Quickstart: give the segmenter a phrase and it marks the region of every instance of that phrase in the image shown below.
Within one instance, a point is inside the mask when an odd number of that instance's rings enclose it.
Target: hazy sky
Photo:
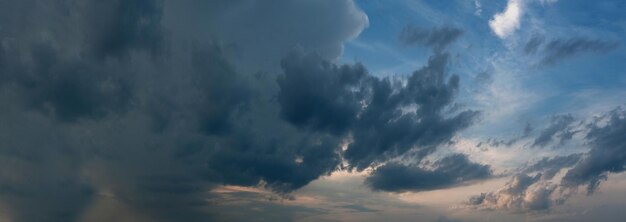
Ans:
[[[51,221],[186,221],[432,221],[436,222],[479,221],[622,221],[626,216],[626,91],[626,0],[465,0],[461,1],[413,0],[0,0],[0,221],[30,222]]]

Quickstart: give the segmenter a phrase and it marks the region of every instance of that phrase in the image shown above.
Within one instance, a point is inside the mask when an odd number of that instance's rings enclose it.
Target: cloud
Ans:
[[[535,35],[527,42],[524,48],[524,52],[527,54],[532,54],[536,53],[541,45],[545,40],[543,36]]]
[[[361,171],[375,164],[382,163],[390,159],[404,154],[413,149],[422,157],[433,152],[438,145],[449,141],[455,133],[469,126],[480,112],[469,110],[463,110],[445,117],[444,112],[453,102],[459,87],[459,77],[455,75],[448,77],[446,69],[449,59],[449,53],[435,52],[426,66],[416,71],[407,79],[405,84],[389,78],[380,79],[367,75],[367,71],[360,65],[348,65],[338,66],[322,60],[320,56],[313,55],[305,56],[293,55],[282,62],[284,74],[279,77],[278,82],[280,89],[278,96],[282,118],[295,126],[319,132],[331,133],[336,135],[349,134],[351,142],[343,155],[350,169]]]
[[[605,53],[614,49],[619,45],[617,42],[607,41],[596,39],[592,39],[581,37],[571,37],[573,38],[561,39],[555,39],[547,43],[546,44],[543,51],[544,56],[540,62],[541,65],[553,65],[567,58],[576,56],[581,54],[590,53]]]
[[[584,157],[581,161],[570,169],[563,178],[561,184],[566,187],[575,187],[585,185],[587,186],[587,192],[590,194],[597,190],[601,181],[606,180],[609,173],[619,173],[626,170],[626,142],[623,138],[624,133],[626,133],[626,111],[620,107],[603,116],[601,120],[606,122],[602,123],[598,120],[589,126],[589,133],[585,136],[589,142],[591,149]]]
[[[294,1],[286,0],[279,0],[270,2],[257,0],[213,1],[183,0],[179,1],[165,2],[169,9],[175,12],[174,16],[168,18],[176,23],[175,30],[180,32],[186,38],[217,38],[225,45],[234,45],[234,53],[241,64],[245,65],[244,70],[254,72],[262,71],[269,72],[276,72],[280,71],[278,64],[284,56],[295,48],[301,48],[305,51],[318,53],[322,58],[334,61],[343,53],[343,43],[358,36],[370,24],[367,15],[351,0]],[[184,23],[190,20],[201,20],[206,22],[196,22],[192,25]],[[207,30],[207,28],[213,30],[208,34],[201,34],[201,30]]]
[[[368,77],[367,71],[361,64],[338,66],[324,60],[317,54],[302,55],[293,54],[283,60],[282,65],[285,74],[278,77],[278,83],[280,90],[278,98],[281,109],[281,114],[284,119],[297,126],[311,128],[315,130],[327,130],[337,134],[345,132],[356,120],[362,106],[361,101],[365,100],[366,82]]]
[[[468,200],[467,205],[478,208],[512,210],[524,212],[549,210],[552,206],[562,204],[575,194],[579,187],[586,186],[587,194],[592,194],[596,191],[603,180],[607,180],[610,173],[620,173],[625,171],[624,142],[622,136],[626,131],[626,111],[619,107],[603,115],[592,119],[585,127],[586,134],[585,138],[586,142],[591,148],[588,152],[542,159],[521,169],[519,173],[515,176],[502,188],[494,192],[485,193],[472,197]],[[565,169],[565,175],[561,178],[554,179],[556,174]]]
[[[151,0],[133,1],[25,1],[5,3],[0,11],[3,19],[0,23],[0,97],[4,103],[0,110],[1,131],[0,152],[0,200],[13,221],[75,221],[95,203],[111,201],[160,221],[178,221],[182,215],[189,221],[204,221],[207,217],[207,190],[222,184],[262,186],[280,193],[289,192],[335,170],[340,163],[340,138],[322,133],[300,131],[278,117],[279,103],[273,99],[277,92],[276,74],[257,74],[265,66],[278,71],[283,53],[297,46],[309,51],[317,51],[327,60],[334,60],[341,53],[343,42],[358,35],[367,25],[367,17],[352,1],[278,2],[267,4],[256,1],[166,1]],[[287,27],[278,38],[272,38],[273,27]],[[327,12],[334,16],[322,22],[317,16]],[[263,17],[240,17],[242,8],[252,15]],[[293,25],[287,17],[297,17],[298,25]],[[238,58],[240,50],[253,57]],[[256,37],[244,38],[231,37],[243,34]],[[262,56],[261,64],[252,63]],[[236,26],[248,22],[255,25]]]
[[[475,11],[474,14],[478,16],[481,16],[482,12],[482,6],[480,0],[474,0]]]
[[[540,180],[541,174],[535,176],[531,176],[524,174],[520,174],[511,178],[511,180],[505,184],[505,186],[494,192],[484,193],[471,197],[468,201],[467,205],[480,209],[489,209],[510,210],[516,212],[539,211],[543,211],[547,210],[556,203],[554,201],[551,197],[557,186]]]
[[[520,25],[520,21],[524,12],[524,6],[522,0],[508,0],[506,8],[503,12],[495,14],[493,18],[489,21],[489,25],[491,29],[499,38],[504,39],[512,34],[519,29]]]
[[[367,17],[352,1],[278,1],[270,3],[258,1],[106,1],[42,1],[27,0],[4,4],[0,16],[20,19],[1,19],[0,52],[0,122],[0,200],[12,219],[18,221],[76,221],[87,211],[91,212],[97,203],[118,203],[133,212],[158,221],[206,221],[212,209],[206,200],[212,197],[208,191],[218,186],[231,185],[260,187],[285,195],[337,170],[346,160],[350,168],[360,171],[415,150],[423,156],[432,153],[438,145],[448,142],[456,133],[472,124],[479,112],[468,110],[449,111],[459,89],[459,76],[447,74],[450,54],[437,51],[425,66],[406,79],[378,78],[369,75],[366,68],[361,64],[339,65],[334,63],[341,53],[344,42],[357,36],[368,24]],[[303,53],[287,54],[295,48]]]
[[[446,66],[448,62],[449,54],[436,54],[429,59],[428,64],[415,72],[408,78],[405,86],[400,86],[389,79],[372,79],[371,86],[371,96],[366,109],[361,113],[352,133],[353,142],[348,146],[344,158],[349,161],[350,166],[358,170],[362,170],[373,164],[383,162],[389,158],[401,155],[415,148],[419,157],[433,152],[436,146],[448,141],[457,132],[469,126],[479,114],[479,111],[463,110],[446,118],[443,113],[444,109],[451,105],[459,86],[459,79],[456,75],[446,78]]]
[[[560,139],[561,144],[570,139],[575,132],[572,129],[570,125],[574,122],[573,116],[569,115],[556,115],[551,118],[550,124],[546,128],[539,132],[539,134],[533,142],[532,146],[536,146],[543,147],[550,143],[557,135]]]
[[[544,179],[551,179],[562,169],[570,167],[578,163],[578,161],[582,158],[582,154],[573,154],[565,156],[558,156],[550,158],[546,157],[529,166],[525,167],[524,169],[524,173],[541,172]]]
[[[463,34],[463,31],[459,29],[451,27],[443,27],[428,29],[423,29],[418,27],[410,26],[410,25],[405,27],[402,31],[399,36],[400,41],[405,44],[410,45],[417,44],[426,46],[433,47],[437,50],[441,50],[451,43],[453,42]]]
[[[397,163],[388,163],[377,168],[373,172],[370,176],[366,178],[365,183],[374,190],[396,192],[419,191],[424,191],[447,188],[466,184],[476,180],[486,179],[492,177],[492,173],[489,166],[471,162],[464,154],[455,154],[443,158],[435,162],[428,168],[412,165],[404,165]]]

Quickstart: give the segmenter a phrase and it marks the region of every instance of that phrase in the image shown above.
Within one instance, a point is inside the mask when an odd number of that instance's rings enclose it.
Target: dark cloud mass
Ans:
[[[334,63],[342,51],[344,41],[355,37],[368,25],[367,16],[350,0],[328,1],[169,1],[149,0],[131,1],[23,0],[0,3],[0,169],[0,200],[11,221],[80,221],[111,214],[96,207],[106,203],[116,203],[130,210],[113,213],[121,217],[130,212],[145,216],[147,221],[210,221],[209,190],[222,185],[257,186],[285,195],[348,164],[348,168],[362,171],[411,152],[420,160],[474,121],[479,112],[468,110],[448,112],[459,89],[459,76],[448,74],[449,54],[437,50],[424,67],[406,79],[378,78],[371,76],[362,64],[338,65]],[[372,179],[407,172],[417,180],[433,180],[421,188],[416,183],[411,190],[438,189],[488,177],[490,172],[487,166],[469,162],[466,157],[456,155],[437,161],[435,171],[410,169],[391,173],[389,164],[379,168]],[[446,28],[431,30],[422,44],[441,49],[458,37],[462,31]]]
[[[281,62],[284,73],[278,80],[278,84],[281,90],[278,95],[278,99],[281,106],[281,115],[288,121],[297,126],[311,128],[315,130],[326,130],[336,133],[341,133],[351,127],[361,109],[361,102],[364,98],[362,86],[367,79],[368,75],[364,67],[359,64],[353,66],[345,65],[339,67],[323,59],[315,53],[306,56],[294,54]]]
[[[397,163],[389,163],[377,168],[364,182],[373,189],[378,190],[395,192],[418,191],[425,191],[463,185],[472,181],[490,178],[493,175],[489,166],[471,162],[464,154],[455,154],[443,158],[433,163],[431,169],[419,166],[408,165],[404,165]]]
[[[426,66],[414,72],[407,80],[406,85],[402,86],[389,79],[371,79],[371,91],[366,108],[360,114],[352,133],[352,138],[354,142],[349,145],[344,156],[350,163],[352,168],[362,170],[373,164],[380,163],[389,158],[401,155],[416,147],[417,156],[422,157],[434,150],[436,146],[450,140],[456,132],[467,127],[472,123],[479,112],[470,110],[466,110],[450,116],[444,116],[444,109],[451,104],[458,89],[459,79],[455,74],[447,78],[446,66],[449,58],[449,54],[434,54]]]
[[[456,132],[469,126],[480,112],[469,110],[465,110],[450,116],[444,116],[445,109],[451,105],[459,87],[459,77],[455,75],[449,77],[446,68],[450,59],[448,54],[436,52],[429,60],[427,65],[413,73],[404,84],[389,78],[380,79],[369,76],[361,65],[350,66],[346,65],[339,67],[324,61],[315,55],[298,56],[284,60],[282,64],[285,72],[278,80],[280,91],[278,97],[283,118],[296,126],[309,128],[317,131],[334,133],[349,132],[351,141],[343,157],[348,161],[350,169],[361,171],[373,165],[382,163],[389,159],[402,155],[412,149],[417,152],[419,158],[431,153],[437,145],[447,142]]]

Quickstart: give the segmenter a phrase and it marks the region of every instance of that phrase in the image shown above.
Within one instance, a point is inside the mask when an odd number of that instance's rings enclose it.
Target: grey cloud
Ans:
[[[480,113],[472,110],[465,110],[446,118],[442,113],[452,102],[459,87],[459,78],[455,75],[447,78],[446,66],[450,55],[436,53],[429,61],[426,66],[414,72],[407,80],[406,86],[400,86],[389,79],[372,79],[371,92],[366,108],[360,114],[352,133],[354,142],[350,144],[344,156],[349,162],[351,167],[360,171],[375,163],[380,163],[390,158],[404,154],[411,149],[416,148],[418,156],[425,156],[434,150],[436,146],[448,141],[457,132],[469,126]],[[404,107],[409,112],[402,112]]]
[[[542,52],[543,56],[540,62],[540,65],[553,65],[559,62],[564,59],[586,53],[604,53],[614,49],[618,46],[618,43],[610,41],[606,41],[597,39],[592,39],[581,37],[571,37],[573,38],[561,39],[555,39],[547,42]]]
[[[494,192],[484,193],[470,197],[467,203],[470,206],[480,209],[491,209],[508,210],[516,212],[539,211],[549,210],[552,205],[557,204],[551,197],[558,186],[542,181],[541,178],[541,174],[530,176],[526,174],[518,174],[505,184],[505,186]]]
[[[524,168],[525,173],[541,172],[544,179],[550,179],[554,177],[560,170],[565,168],[570,167],[578,163],[582,156],[582,154],[573,154],[565,156],[558,156],[550,158],[546,157],[540,160],[535,163]]]
[[[145,0],[133,1],[115,0],[104,3],[100,1],[92,1],[81,1],[77,4],[79,8],[75,11],[84,14],[79,16],[84,17],[80,22],[83,26],[81,30],[85,33],[85,43],[89,48],[90,53],[101,58],[108,56],[122,56],[126,54],[130,51],[146,50],[152,53],[158,53],[164,49],[163,41],[166,38],[161,27],[163,0]]]
[[[585,127],[587,133],[585,137],[586,143],[591,148],[588,152],[542,159],[519,170],[521,174],[513,177],[507,185],[495,192],[485,193],[470,198],[467,204],[474,207],[492,209],[503,209],[520,211],[538,211],[549,210],[551,206],[564,203],[573,195],[580,186],[586,186],[587,194],[593,194],[598,188],[601,182],[608,179],[609,173],[619,173],[624,172],[626,168],[624,150],[625,143],[623,137],[626,132],[626,113],[623,108],[619,107],[604,115],[593,119]],[[565,174],[556,185],[550,182],[558,172],[567,169]],[[528,176],[533,173],[537,173],[533,176]]]
[[[476,145],[476,147],[479,147],[483,145],[483,144],[487,144],[494,147],[498,147],[502,145],[509,147],[519,141],[526,138],[530,137],[534,130],[534,128],[528,121],[525,125],[525,126],[521,135],[513,137],[514,138],[506,139],[488,138],[487,140]]]
[[[345,65],[339,67],[323,59],[316,54],[304,55],[293,54],[281,62],[285,74],[278,77],[278,84],[281,90],[278,95],[278,99],[281,106],[281,114],[288,121],[297,126],[305,126],[318,130],[328,130],[335,133],[342,133],[352,125],[361,109],[360,102],[364,99],[363,90],[360,89],[362,82],[366,80],[368,74],[364,67],[359,64],[353,66]]]
[[[533,54],[537,52],[542,44],[545,40],[543,36],[535,35],[528,41],[524,47],[524,52],[527,54]]]
[[[623,139],[626,134],[626,111],[620,107],[605,115],[602,119],[607,121],[606,125],[595,122],[589,125],[589,133],[585,136],[589,143],[591,149],[578,164],[568,171],[562,180],[562,185],[568,187],[575,187],[583,185],[587,185],[587,192],[592,193],[597,190],[601,181],[606,180],[609,173],[618,173],[623,172],[626,168],[626,140]]]
[[[75,1],[71,0],[43,1],[27,0],[5,3],[0,11],[0,96],[4,104],[0,110],[0,159],[0,201],[14,221],[75,221],[96,202],[111,199],[159,221],[204,221],[208,219],[207,191],[219,185],[263,186],[281,193],[289,192],[335,170],[340,163],[340,138],[322,133],[301,131],[279,118],[279,104],[275,99],[278,87],[273,74],[250,75],[264,67],[280,68],[279,59],[295,45],[311,51],[318,51],[326,59],[334,59],[341,53],[343,41],[357,35],[367,24],[366,16],[350,1],[274,2],[270,4],[253,1],[225,1],[204,3],[230,9],[210,14],[214,8],[200,8],[190,15],[175,9],[195,7],[195,1]],[[205,33],[187,38],[180,35],[185,27]],[[264,15],[265,21],[250,17],[228,20],[241,15],[242,8],[254,16]],[[327,11],[332,15],[322,22],[317,16]],[[232,56],[232,51],[242,52],[249,57]],[[275,32],[272,27],[286,28],[283,32]],[[290,23],[293,16],[304,23]],[[238,39],[242,33],[254,37]],[[205,21],[210,21],[211,27],[203,26]],[[253,21],[256,25],[242,25]]]
[[[446,68],[449,58],[449,54],[436,52],[430,59],[426,66],[416,71],[408,78],[405,86],[398,82],[388,78],[380,79],[369,76],[361,65],[350,66],[346,65],[340,67],[323,60],[317,55],[302,56],[295,54],[283,61],[284,74],[279,77],[278,82],[280,89],[278,96],[282,117],[293,125],[310,129],[320,132],[328,132],[334,134],[349,133],[352,141],[343,156],[348,162],[350,169],[362,170],[374,164],[384,162],[391,158],[399,156],[414,148],[418,150],[419,156],[424,156],[434,151],[436,146],[448,141],[456,132],[469,126],[478,114],[478,111],[464,110],[445,118],[444,109],[452,104],[459,86],[459,76],[453,75],[448,78]]]
[[[347,209],[358,212],[364,212],[368,213],[373,212],[378,212],[378,210],[373,209],[366,207],[362,205],[356,204],[351,204],[349,205],[345,205],[339,206],[339,207]]]
[[[0,169],[0,201],[7,206],[9,217],[17,221],[41,221],[47,216],[60,221],[75,221],[97,201],[112,200],[159,221],[202,221],[210,219],[207,191],[221,185],[259,186],[284,195],[336,170],[345,158],[352,169],[361,170],[415,150],[422,158],[473,122],[479,112],[468,110],[447,113],[459,88],[459,77],[446,73],[450,55],[437,51],[425,67],[413,73],[405,82],[371,77],[361,64],[337,66],[331,62],[340,55],[343,42],[357,35],[367,26],[367,16],[351,1],[277,1],[270,3],[258,1],[82,1],[65,0],[49,1],[24,0],[4,4],[0,12],[0,97],[4,103],[0,110]],[[439,174],[454,174],[455,163],[441,162]],[[284,55],[297,46],[310,55]],[[467,163],[480,176],[485,168]],[[448,44],[457,37],[427,44]],[[347,141],[352,141],[345,153],[340,147]]]
[[[430,29],[425,29],[409,25],[405,27],[402,31],[399,36],[400,41],[405,44],[409,45],[416,44],[433,47],[437,50],[442,50],[448,45],[453,42],[463,34],[462,30],[452,27],[438,27]]]
[[[533,146],[543,147],[547,145],[555,139],[554,137],[556,136],[560,138],[560,142],[561,144],[570,139],[575,132],[572,129],[570,125],[574,122],[574,117],[568,114],[569,115],[558,115],[551,117],[550,124],[544,129],[543,129],[535,139],[532,145]]]
[[[471,162],[464,154],[455,154],[443,158],[433,163],[431,169],[418,166],[404,165],[397,163],[388,163],[377,168],[370,176],[366,178],[365,183],[373,189],[378,190],[395,192],[418,191],[423,191],[439,189],[463,185],[476,180],[486,179],[492,177],[492,173],[489,166]]]
[[[437,222],[463,222],[463,220],[456,219],[450,218],[444,216],[440,216],[436,221]]]
[[[165,16],[166,23],[176,23],[171,27],[186,38],[217,38],[225,45],[234,45],[235,56],[243,65],[238,68],[253,72],[263,71],[270,72],[276,72],[281,71],[277,65],[284,56],[295,48],[301,48],[306,51],[318,53],[324,59],[333,60],[339,57],[343,50],[343,42],[356,36],[369,25],[367,15],[351,0],[292,1],[288,0],[267,1],[253,0],[218,1],[184,0],[166,2],[168,9],[175,13],[174,16]],[[206,21],[202,23],[187,24],[188,20],[199,20]],[[205,29],[211,29],[209,33],[201,34]]]

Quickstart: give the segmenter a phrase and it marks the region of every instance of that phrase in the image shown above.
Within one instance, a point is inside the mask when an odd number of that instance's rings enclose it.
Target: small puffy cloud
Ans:
[[[520,28],[520,21],[524,13],[524,4],[522,0],[509,0],[507,4],[506,8],[503,12],[495,14],[493,18],[489,21],[489,25],[494,33],[499,37],[503,39],[508,37]]]

